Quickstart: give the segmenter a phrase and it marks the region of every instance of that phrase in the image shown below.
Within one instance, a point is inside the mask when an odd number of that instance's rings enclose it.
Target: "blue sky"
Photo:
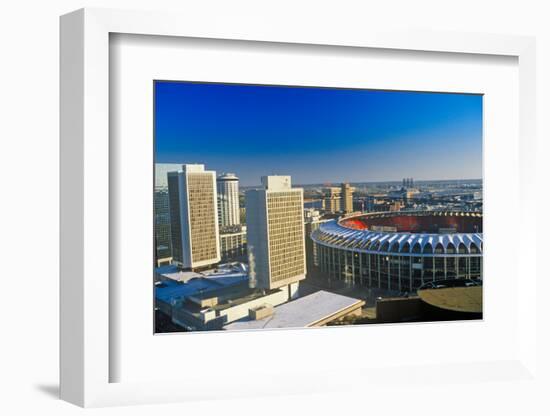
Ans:
[[[366,90],[169,82],[155,82],[155,129],[156,163],[204,163],[209,170],[237,173],[242,185],[259,185],[261,175],[289,174],[295,184],[402,180],[404,176],[419,179],[473,179],[482,177],[482,97],[478,95]]]

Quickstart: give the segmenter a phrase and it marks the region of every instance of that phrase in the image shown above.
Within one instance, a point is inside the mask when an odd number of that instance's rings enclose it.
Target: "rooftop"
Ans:
[[[418,290],[418,296],[425,302],[433,306],[448,310],[460,312],[478,313],[482,313],[482,286],[472,286],[468,287],[452,287],[433,289]]]
[[[157,280],[173,280],[182,283],[186,283],[193,279],[199,278],[214,279],[220,282],[229,279],[247,276],[247,267],[245,264],[236,262],[236,263],[221,264],[217,268],[200,272],[187,271],[183,271],[172,265],[167,265],[156,268],[155,272],[157,276]]]
[[[321,325],[327,320],[335,319],[344,313],[362,307],[365,301],[321,290],[312,294],[297,299],[281,305],[274,308],[273,315],[259,320],[252,320],[249,318],[234,322],[224,327],[227,330],[245,330],[267,328],[284,328],[309,327]]]
[[[439,234],[443,230],[455,230],[452,232],[467,233],[482,233],[482,213],[478,212],[431,211],[400,211],[398,212],[387,212],[363,214],[342,219],[339,224],[345,227],[358,230],[371,230],[381,227],[389,227],[393,228],[395,232],[406,233]]]
[[[248,274],[243,269],[241,272],[237,266],[208,271],[200,273],[178,271],[175,266],[164,266],[156,269],[156,274],[162,278],[155,283],[155,297],[159,300],[169,303],[204,292],[231,287],[238,285],[245,284],[248,280]]]
[[[405,212],[367,214],[330,221],[322,224],[311,236],[314,241],[326,246],[351,249],[356,251],[394,253],[416,253],[420,256],[425,255],[468,254],[482,255],[483,250],[483,233],[461,232],[459,227],[454,227],[450,225],[449,219],[460,221],[466,219],[481,221],[481,213],[418,212]],[[379,229],[368,229],[373,227],[372,220],[379,219],[395,221],[399,219],[408,222],[418,223],[420,217],[438,226],[438,233],[434,233],[433,230],[406,231]],[[370,225],[364,226],[366,220]],[[379,227],[383,224],[375,224]]]

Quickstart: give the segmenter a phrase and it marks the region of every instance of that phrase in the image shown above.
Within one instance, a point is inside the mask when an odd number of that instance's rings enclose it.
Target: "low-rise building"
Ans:
[[[238,225],[220,227],[220,253],[222,262],[242,261],[246,261],[247,257],[247,238],[246,236],[247,230],[246,226]]]
[[[258,314],[258,309],[241,320],[225,325],[223,329],[228,330],[244,330],[272,328],[296,328],[317,327],[326,325],[334,321],[350,316],[360,316],[365,302],[362,300],[321,290],[311,294],[272,308],[262,305],[259,312],[266,312]],[[258,316],[262,317],[259,320],[254,318]]]

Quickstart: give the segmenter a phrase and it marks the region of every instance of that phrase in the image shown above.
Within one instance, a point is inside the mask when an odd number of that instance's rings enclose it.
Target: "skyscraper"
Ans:
[[[187,164],[182,166],[182,171],[168,172],[168,181],[172,242],[173,262],[184,269],[193,269],[205,267],[219,262],[220,258],[217,210],[216,171],[205,171],[203,164]]]
[[[353,193],[355,188],[351,187],[349,183],[341,183],[341,211],[347,214],[353,212]]]
[[[272,289],[289,286],[291,295],[297,291],[298,282],[304,278],[306,273],[303,210],[303,188],[291,188],[291,176],[264,176],[261,181],[265,189],[251,190],[246,193],[246,211],[248,255],[251,285],[265,289]]]
[[[225,173],[217,177],[218,212],[219,227],[231,226],[240,224],[239,197],[239,181],[237,176],[232,173]]]

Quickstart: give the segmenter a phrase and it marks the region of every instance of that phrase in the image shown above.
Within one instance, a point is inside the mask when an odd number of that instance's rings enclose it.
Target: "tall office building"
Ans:
[[[184,269],[191,269],[202,268],[219,262],[220,258],[217,210],[216,171],[205,171],[203,164],[187,164],[182,166],[182,171],[168,172],[168,181],[171,227],[173,262]]]
[[[349,183],[341,183],[341,211],[347,214],[353,212],[353,193],[355,188],[351,187]]]
[[[170,228],[169,202],[168,189],[167,187],[161,187],[154,190],[154,211],[155,253],[155,261],[157,265],[171,261],[172,254]]]
[[[217,177],[218,212],[219,227],[233,226],[240,224],[239,197],[239,181],[237,176],[232,173],[225,173]]]
[[[306,272],[304,230],[303,209],[303,188],[291,188],[291,176],[267,176],[261,178],[264,189],[247,191],[246,199],[247,244],[251,286],[255,286],[263,289],[272,289],[288,286],[292,297],[297,290],[297,283],[305,277]]]

